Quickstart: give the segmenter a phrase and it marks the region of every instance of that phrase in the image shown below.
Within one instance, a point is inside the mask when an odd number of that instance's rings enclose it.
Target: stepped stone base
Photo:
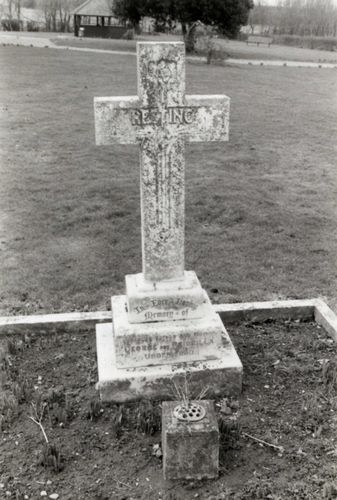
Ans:
[[[222,344],[229,342],[229,338],[218,315],[210,307],[207,315],[199,319],[190,319],[175,321],[144,323],[129,323],[126,308],[126,296],[114,296],[112,300],[113,329],[116,363],[119,368],[133,368],[141,366],[157,365],[195,361],[206,361],[219,358],[219,349]]]
[[[96,324],[96,336],[99,382],[95,385],[103,401],[123,402],[145,398],[158,399],[177,399],[174,390],[174,383],[181,386],[185,384],[186,375],[191,396],[196,398],[207,389],[206,397],[227,396],[239,396],[242,386],[242,364],[224,327],[223,328],[227,343],[219,349],[219,359],[207,361],[200,361],[132,368],[118,368],[116,362],[115,346],[112,323]]]

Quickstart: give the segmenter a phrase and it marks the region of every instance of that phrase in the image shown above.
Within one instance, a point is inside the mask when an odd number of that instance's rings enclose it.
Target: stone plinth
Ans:
[[[126,296],[117,296],[112,298],[112,311],[116,365],[120,368],[134,367],[151,365],[192,361],[205,361],[218,358],[221,343],[229,343],[228,333],[222,340],[223,326],[220,318],[210,307],[208,313],[199,319],[144,323],[132,324],[128,322],[128,316],[126,310]]]
[[[124,402],[143,398],[160,399],[171,399],[174,395],[174,386],[173,381],[178,384],[184,384],[187,373],[191,393],[197,397],[206,387],[208,390],[207,395],[211,397],[222,396],[237,396],[241,393],[242,383],[242,365],[224,326],[222,324],[222,335],[225,344],[218,349],[218,359],[211,360],[154,365],[141,367],[119,368],[116,361],[116,350],[112,323],[96,324],[96,335],[98,370],[98,376],[99,380],[96,386],[103,401]]]
[[[181,279],[173,279],[156,282],[146,281],[142,273],[134,275],[126,275],[125,279],[126,283],[126,288],[128,315],[128,321],[131,323],[139,323],[161,321],[173,321],[189,319],[197,319],[210,314],[212,309],[210,302],[206,293],[202,288],[195,272],[191,271],[185,271]]]
[[[219,431],[213,401],[205,400],[195,402],[205,408],[206,413],[202,420],[191,422],[179,421],[174,414],[174,410],[179,403],[178,401],[163,402],[162,407],[162,438],[163,466],[164,478],[169,480],[180,479],[192,479],[215,478],[218,476],[219,460]]]

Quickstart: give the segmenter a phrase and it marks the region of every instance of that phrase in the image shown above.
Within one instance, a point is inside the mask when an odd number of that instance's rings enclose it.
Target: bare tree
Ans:
[[[270,7],[259,2],[249,13],[248,23],[250,26],[252,34],[254,34],[254,30],[256,30],[256,27],[259,26],[261,33],[269,33],[270,30],[273,24]]]
[[[46,26],[46,31],[57,31],[57,16],[58,4],[59,0],[40,0],[39,5],[41,9],[44,13]]]
[[[275,23],[278,33],[282,34],[297,35],[303,36],[307,35],[312,36],[336,36],[337,14],[337,7],[333,4],[333,0],[280,0],[278,4],[278,18]]]
[[[71,32],[71,12],[74,8],[82,3],[82,0],[40,0],[40,6],[44,13],[46,25],[46,31],[56,31]]]
[[[1,5],[1,17],[6,17],[10,22],[10,26],[12,21],[15,21],[20,27],[21,13],[21,0],[5,0]]]

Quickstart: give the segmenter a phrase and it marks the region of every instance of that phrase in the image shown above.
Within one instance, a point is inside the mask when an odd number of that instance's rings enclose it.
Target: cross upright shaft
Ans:
[[[183,42],[167,42],[161,43],[151,42],[137,43],[137,55],[138,96],[101,98],[95,98],[95,111],[96,143],[104,145],[117,143],[124,144],[138,144],[140,148],[142,240],[143,273],[145,280],[153,282],[183,278],[184,272],[184,164],[185,142],[218,141],[228,140],[229,113],[229,99],[226,95],[204,96],[185,96],[185,51]]]

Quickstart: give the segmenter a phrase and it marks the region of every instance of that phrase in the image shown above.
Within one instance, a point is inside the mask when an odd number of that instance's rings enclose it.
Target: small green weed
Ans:
[[[221,447],[227,449],[232,448],[236,448],[240,437],[241,428],[239,418],[240,415],[239,410],[238,402],[230,400],[226,398],[221,401],[221,405],[220,410],[217,417],[218,417],[219,434]]]
[[[28,336],[19,335],[21,336],[12,336],[7,339],[7,343],[8,353],[12,356],[24,351],[27,346],[28,344],[29,346],[30,340]]]
[[[87,418],[93,421],[97,420],[102,414],[105,411],[103,410],[101,401],[98,398],[94,397],[96,398],[92,398],[89,402],[87,413]]]
[[[322,408],[323,403],[319,394],[318,393],[314,393],[304,398],[301,408],[301,414],[300,418],[302,426],[308,431],[313,433],[317,438],[323,430],[324,420]]]
[[[161,429],[161,406],[159,402],[147,400],[144,400],[139,402],[136,413],[136,428],[138,432],[141,432],[149,435],[153,435]]]
[[[0,344],[0,366],[2,366],[7,362],[8,354],[8,347],[6,343],[2,342]]]
[[[19,404],[21,404],[25,402],[30,402],[32,395],[33,390],[31,385],[27,379],[25,378],[20,378],[15,382],[13,382],[12,389],[13,393]]]
[[[323,383],[329,393],[336,392],[337,390],[337,361],[332,359],[329,360],[324,362],[322,366],[322,375]]]
[[[8,356],[7,352],[4,347],[0,345],[0,388],[4,390],[4,388],[8,382]]]
[[[119,438],[121,437],[123,428],[127,421],[127,410],[125,405],[121,404],[116,407],[111,419],[112,431],[114,437]]]
[[[0,432],[6,428],[17,418],[18,414],[18,401],[12,393],[8,391],[5,391],[0,394]]]
[[[274,487],[272,481],[267,480],[263,481],[259,478],[255,478],[248,481],[246,485],[244,486],[243,491],[238,494],[238,496],[234,495],[233,499],[237,498],[241,500],[266,499],[279,500],[279,497],[275,495]]]
[[[32,390],[27,379],[18,377],[17,380],[12,380],[11,365],[12,367],[11,356],[16,348],[18,339],[13,339],[13,341],[9,340],[0,343],[0,431],[5,429],[7,427],[17,418],[19,409],[19,404],[30,399]]]
[[[323,487],[323,498],[329,500],[336,499],[337,497],[337,484],[332,483],[328,482],[330,483],[325,483]]]
[[[56,445],[45,443],[40,454],[39,463],[47,468],[51,468],[55,472],[61,472],[64,468],[64,460],[61,453],[60,449]]]
[[[63,458],[60,449],[54,444],[50,443],[42,423],[47,405],[47,403],[43,402],[38,405],[32,402],[32,411],[28,418],[32,421],[37,425],[38,425],[43,435],[45,442],[40,453],[39,463],[45,467],[51,468],[56,472],[62,471],[64,467],[63,462]]]
[[[66,392],[64,386],[56,386],[58,387],[50,388],[47,392],[47,394],[43,395],[43,399],[47,404],[47,409],[49,417],[51,421],[52,425],[63,425],[67,423],[73,419],[74,413],[69,395]]]

